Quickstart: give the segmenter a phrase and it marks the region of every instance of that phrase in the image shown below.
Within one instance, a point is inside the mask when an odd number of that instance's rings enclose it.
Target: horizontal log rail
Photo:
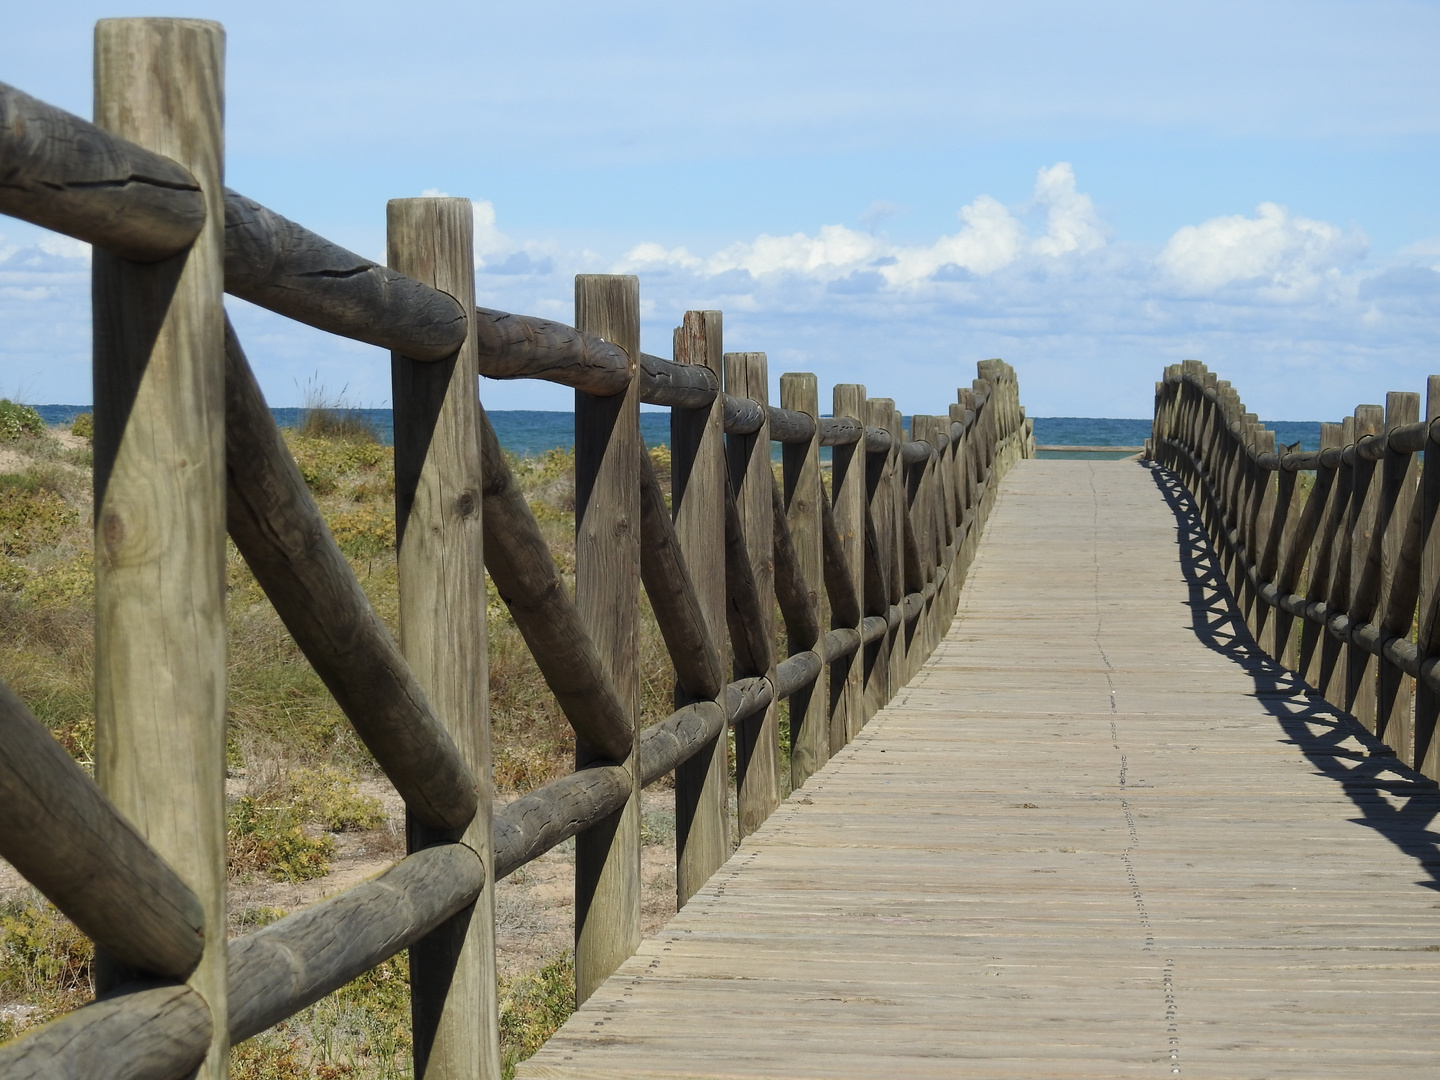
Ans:
[[[1440,468],[1426,468],[1440,428],[1440,378],[1430,377],[1423,420],[1419,393],[1389,393],[1384,406],[1361,406],[1342,423],[1323,425],[1320,449],[1276,448],[1274,436],[1244,409],[1235,390],[1196,361],[1169,367],[1156,387],[1156,412],[1149,453],[1191,491],[1233,592],[1261,649],[1308,680],[1335,707],[1348,711],[1407,763],[1431,779],[1440,778],[1440,751],[1435,738],[1437,704],[1440,700],[1440,635],[1436,635],[1440,566],[1434,527],[1440,506]],[[1299,472],[1315,473],[1302,504],[1296,476]]]
[[[222,520],[290,634],[406,803],[414,850],[383,873],[227,944],[170,860],[67,755],[19,700],[0,685],[0,851],[121,966],[102,999],[0,1048],[0,1077],[219,1077],[226,1047],[271,1027],[404,948],[410,948],[417,1059],[446,1074],[497,1077],[494,1052],[468,1036],[437,1043],[432,1026],[448,995],[494,1012],[494,958],[473,932],[486,888],[570,838],[577,837],[577,908],[617,929],[598,938],[577,922],[577,978],[582,996],[624,956],[615,946],[638,921],[637,890],[610,890],[596,867],[625,865],[624,845],[638,842],[637,790],[673,773],[692,833],[679,903],[729,856],[730,814],[725,792],[726,728],[749,757],[740,815],[750,828],[783,798],[777,704],[789,700],[810,741],[794,748],[790,784],[799,787],[901,687],[943,634],[1003,471],[1035,450],[1012,368],[986,360],[943,417],[918,418],[910,440],[891,402],[866,398],[863,386],[836,387],[834,415],[820,416],[813,376],[785,375],[779,405],[765,400],[764,354],[721,362],[719,312],[687,312],[671,360],[639,351],[634,278],[587,278],[577,292],[577,326],[474,305],[467,203],[442,198],[391,204],[391,261],[411,273],[366,260],[219,183],[214,166],[176,161],[0,83],[0,210],[96,245],[99,276],[110,253],[138,267],[211,245],[214,291],[185,295],[157,313],[143,288],[116,300],[137,310],[96,319],[97,359],[124,318],[209,320],[213,354],[198,357],[218,391],[203,418],[224,440]],[[310,326],[390,350],[396,382],[396,453],[403,651],[374,612],[308,490],[218,301],[223,290]],[[501,806],[490,806],[485,721],[454,715],[473,708],[452,668],[482,663],[485,648],[455,612],[474,608],[480,558],[582,749],[582,766]],[[573,591],[562,577],[487,419],[470,392],[475,377],[547,379],[576,389],[588,427],[576,439],[580,567]],[[625,611],[594,612],[595,567],[612,595],[636,605],[643,584],[673,665],[678,707],[664,720],[636,731],[631,648],[609,632]],[[674,410],[675,507],[639,442],[636,401]],[[1342,627],[1348,642],[1389,655],[1424,678],[1435,666],[1374,619]],[[114,25],[138,38],[212,34],[214,23],[121,19]],[[131,418],[97,391],[97,460]],[[1381,454],[1418,451],[1435,433],[1410,423],[1388,433]],[[174,670],[177,685],[223,685],[223,671]],[[158,596],[123,593],[127,610],[157,610]],[[779,607],[789,651],[780,657],[769,614]],[[782,478],[768,479],[770,442],[783,446]],[[682,523],[679,490],[688,484],[701,502]],[[115,603],[119,585],[97,580],[97,604]],[[223,850],[223,823],[202,838],[207,851]],[[169,63],[149,65],[143,79],[173,78]],[[155,720],[180,740],[187,718]],[[469,402],[439,394],[453,376]],[[820,448],[831,458],[829,489],[820,480]],[[412,587],[440,598],[417,611]],[[1351,456],[1377,454],[1374,437]],[[218,111],[199,128],[220,132]]]

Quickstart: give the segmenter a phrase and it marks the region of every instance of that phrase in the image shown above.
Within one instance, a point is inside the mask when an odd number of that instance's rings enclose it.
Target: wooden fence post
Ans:
[[[866,454],[867,531],[873,538],[873,551],[867,546],[867,568],[863,615],[887,617],[891,606],[895,539],[894,495],[893,490],[895,463],[898,459],[898,448],[893,444],[885,453]],[[894,691],[891,684],[890,655],[896,639],[896,628],[890,627],[881,637],[865,646],[864,661],[864,714],[867,721],[890,700]],[[866,426],[883,429],[888,425],[893,403],[886,399],[870,399],[866,401]]]
[[[1387,636],[1407,636],[1411,628],[1418,585],[1419,520],[1414,516],[1419,481],[1420,455],[1388,449],[1381,466],[1381,505],[1374,553],[1378,561],[1379,589],[1373,619],[1382,629],[1382,643]],[[1377,734],[1392,748],[1406,765],[1414,765],[1413,726],[1413,680],[1398,666],[1383,656],[1377,659]],[[1417,393],[1394,392],[1387,394],[1385,425],[1387,433],[1419,420],[1420,399]]]
[[[832,447],[832,511],[855,597],[863,597],[864,519],[866,488],[865,446],[863,436],[859,443]],[[861,702],[863,655],[858,651],[829,664],[830,746],[832,755],[854,738],[864,721]],[[866,391],[861,384],[837,384],[833,389],[833,417],[852,418],[864,424]],[[840,628],[832,615],[832,628]]]
[[[1416,635],[1419,657],[1422,663],[1440,655],[1440,618],[1436,615],[1440,602],[1440,447],[1427,438],[1425,445],[1420,484],[1422,553],[1421,558],[1419,595],[1416,611]],[[1415,684],[1414,757],[1416,768],[1431,779],[1440,779],[1440,740],[1436,739],[1437,720],[1440,716],[1440,695],[1423,680]],[[1425,418],[1432,423],[1440,417],[1440,374],[1428,377]]]
[[[407,844],[412,852],[446,840],[459,840],[480,854],[487,881],[477,901],[416,943],[410,950],[415,1072],[418,1078],[500,1077],[494,954],[494,883],[492,858],[488,676],[477,348],[472,334],[450,359],[425,363],[392,353],[395,447],[395,486],[401,647],[414,675],[480,785],[477,814],[459,835],[434,832],[410,817]],[[455,297],[466,311],[474,310],[472,205],[467,198],[411,198],[388,203],[388,263],[392,268]]]
[[[1374,549],[1379,540],[1377,526],[1380,520],[1381,485],[1376,462],[1361,456],[1356,445],[1350,533],[1350,585],[1341,609],[1348,615],[1352,627],[1371,620],[1379,592],[1379,551]],[[1344,648],[1345,675],[1343,704],[1370,732],[1377,731],[1377,701],[1378,659],[1359,645],[1347,643]],[[1358,444],[1362,438],[1383,433],[1385,427],[1384,408],[1378,405],[1362,405],[1356,408],[1354,441]]]
[[[1341,445],[1347,451],[1337,470],[1337,479],[1332,497],[1332,515],[1327,523],[1327,531],[1333,534],[1327,591],[1324,597],[1329,613],[1345,611],[1348,605],[1351,562],[1351,525],[1353,521],[1355,417],[1344,417],[1341,428]],[[1327,701],[1341,709],[1345,709],[1345,659],[1340,643],[1326,626],[1321,626],[1319,637],[1319,681],[1314,684]]]
[[[728,468],[761,609],[761,634],[766,642],[774,641],[773,478],[770,455],[768,417],[752,435],[726,435]],[[739,831],[742,838],[756,831],[780,802],[778,703],[772,699],[763,712],[742,721],[735,730]],[[725,353],[725,392],[768,405],[767,359],[764,353]],[[768,671],[736,671],[737,676],[765,676],[774,686],[775,670],[772,648]]]
[[[1317,533],[1306,560],[1309,570],[1309,579],[1305,595],[1307,602],[1323,601],[1327,599],[1335,565],[1338,540],[1336,529],[1337,515],[1343,515],[1344,500],[1348,499],[1348,488],[1342,491],[1342,467],[1328,468],[1321,467],[1325,475],[1323,499],[1318,509]],[[1324,626],[1307,619],[1301,625],[1296,669],[1306,682],[1317,689],[1322,689],[1326,671],[1324,654],[1329,636]],[[1321,423],[1320,450],[1339,449],[1344,447],[1344,428],[1341,423]],[[1316,492],[1320,491],[1321,483],[1317,474]]]
[[[606,398],[576,391],[576,606],[621,699],[630,714],[638,738],[639,686],[638,662],[640,517],[639,498],[639,455],[644,451],[639,430],[639,380],[633,378],[626,392]],[[640,939],[640,778],[634,749],[622,763],[631,773],[631,794],[624,806],[577,836],[576,859],[575,967],[577,1003],[583,1003],[638,946]],[[619,275],[577,275],[575,283],[575,328],[620,346],[636,362],[640,354],[638,278]],[[577,770],[601,759],[596,751],[577,739]]]
[[[805,579],[820,628],[828,623],[828,606],[823,584],[823,534],[821,502],[825,497],[820,468],[818,384],[814,373],[785,373],[780,378],[781,407],[811,416],[815,430],[807,443],[783,445],[782,462],[786,516],[799,568]],[[812,684],[790,695],[791,790],[799,788],[829,758],[828,711],[828,684],[824,666]],[[790,655],[814,648],[816,642],[791,636],[787,642]]]
[[[710,406],[694,410],[675,408],[671,414],[672,460],[672,509],[678,541],[714,641],[722,652],[722,671],[729,671],[726,619],[724,536],[726,468],[723,423],[723,400],[718,393]],[[683,906],[731,854],[728,797],[728,739],[723,731],[676,770],[677,906]],[[689,311],[674,335],[674,360],[704,366],[716,373],[717,386],[723,370],[722,314],[718,311]],[[724,690],[716,699],[724,707]],[[677,697],[676,707],[690,703]]]
[[[225,718],[226,695],[223,236],[223,30],[218,23],[183,19],[117,19],[98,22],[95,34],[95,116],[98,126],[175,160],[195,175],[206,203],[207,219],[189,250],[154,264],[133,263],[98,248],[93,252],[96,774],[104,791],[201,901],[206,933],[203,957],[188,981],[208,1004],[213,1022],[212,1044],[196,1076],[208,1080],[226,1076],[228,1053],[226,989]],[[103,957],[96,982],[101,993],[127,979],[128,973]]]

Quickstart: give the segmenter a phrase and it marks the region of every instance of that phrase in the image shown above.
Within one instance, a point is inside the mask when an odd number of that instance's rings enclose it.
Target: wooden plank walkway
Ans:
[[[1435,1074],[1440,1043],[1440,907],[1434,789],[1370,750],[1379,746],[1238,639],[1175,495],[1136,462],[1022,461],[1007,477],[950,632],[922,672],[840,755],[790,798],[661,934],[649,940],[517,1075],[548,1078],[1295,1077],[1418,1077]]]

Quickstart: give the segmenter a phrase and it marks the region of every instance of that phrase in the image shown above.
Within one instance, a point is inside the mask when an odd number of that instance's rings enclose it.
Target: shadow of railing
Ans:
[[[1160,492],[1175,515],[1180,564],[1188,586],[1193,630],[1201,642],[1237,665],[1253,680],[1257,699],[1277,721],[1286,741],[1296,746],[1320,774],[1338,783],[1361,816],[1350,820],[1375,831],[1417,862],[1428,878],[1416,883],[1440,891],[1440,834],[1429,829],[1440,810],[1440,791],[1434,782],[1400,762],[1384,744],[1347,713],[1332,706],[1298,675],[1276,662],[1259,647],[1241,618],[1190,493],[1176,475],[1154,463],[1146,463]]]

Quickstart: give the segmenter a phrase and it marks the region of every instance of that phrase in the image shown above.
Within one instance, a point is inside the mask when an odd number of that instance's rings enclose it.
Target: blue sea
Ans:
[[[574,413],[555,411],[499,410],[487,413],[503,447],[519,456],[534,456],[556,447],[568,450],[573,447]],[[1151,420],[1145,419],[1058,417],[1034,417],[1035,437],[1039,445],[1139,447],[1150,434]],[[1299,441],[1302,450],[1318,449],[1319,422],[1267,421],[1265,425],[1275,430],[1278,444],[1289,445]],[[641,431],[648,446],[669,445],[669,411],[641,411]],[[350,411],[368,420],[386,444],[393,442],[393,415],[390,409],[355,409]],[[91,406],[43,405],[35,407],[48,424],[70,423],[77,414],[90,411]],[[280,408],[272,410],[280,426],[296,426],[305,411],[299,408]],[[777,458],[780,447],[773,447]]]

